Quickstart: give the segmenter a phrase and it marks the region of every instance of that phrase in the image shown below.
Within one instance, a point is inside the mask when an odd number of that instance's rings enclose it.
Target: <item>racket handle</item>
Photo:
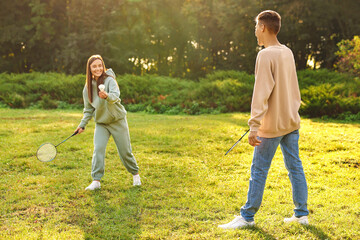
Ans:
[[[227,152],[224,154],[226,155],[239,143],[242,139],[250,130],[249,128],[241,137]]]
[[[70,138],[76,135],[77,133],[78,135],[78,130],[76,131],[70,136],[55,146],[56,147],[68,140]],[[83,127],[83,129],[84,129],[84,128]]]
[[[74,135],[71,135],[71,137],[74,136],[79,133],[79,129],[77,130],[72,134]],[[80,127],[84,130],[86,128]]]

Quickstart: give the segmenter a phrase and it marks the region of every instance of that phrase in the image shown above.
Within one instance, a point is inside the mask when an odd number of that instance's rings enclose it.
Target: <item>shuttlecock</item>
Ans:
[[[105,87],[105,85],[104,84],[100,84],[98,87],[100,91],[104,91]]]

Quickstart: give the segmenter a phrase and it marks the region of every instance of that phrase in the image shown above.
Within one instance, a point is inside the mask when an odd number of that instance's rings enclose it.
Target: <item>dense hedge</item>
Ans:
[[[76,75],[72,76],[58,73],[41,73],[33,72],[35,73],[15,74],[6,74],[4,73],[0,74],[0,102],[12,108],[17,108],[38,107],[46,109],[60,107],[64,105],[82,104],[82,91],[85,81],[85,77],[82,75]]]
[[[243,72],[228,71],[226,72],[219,72],[209,75],[205,78],[199,80],[199,82],[174,78],[149,75],[141,76],[125,75],[118,78],[119,85],[121,89],[121,97],[123,102],[130,111],[144,110],[150,112],[175,114],[182,113],[195,114],[217,112],[250,111],[250,107],[253,83],[253,77]]]
[[[129,111],[143,111],[155,113],[180,114],[180,113],[193,114],[244,111],[250,111],[251,99],[254,81],[254,76],[244,72],[232,71],[219,71],[208,75],[198,81],[151,75],[140,76],[130,75],[117,76],[117,80],[120,86],[122,102]],[[82,107],[82,90],[85,80],[85,75],[76,75],[72,76],[55,73],[2,74],[0,76],[0,105],[15,108],[63,108]],[[337,117],[351,116],[356,119],[360,117],[360,79],[343,74],[326,70],[305,70],[298,72],[299,82],[303,104],[300,110],[300,114],[312,117],[318,117],[322,116]]]
[[[352,117],[360,120],[360,79],[349,75],[326,70],[320,70],[316,71],[308,70],[298,71],[299,84],[301,91],[301,95],[303,104],[300,109],[300,114],[312,117],[328,116],[333,117],[342,117],[345,115],[357,115]]]

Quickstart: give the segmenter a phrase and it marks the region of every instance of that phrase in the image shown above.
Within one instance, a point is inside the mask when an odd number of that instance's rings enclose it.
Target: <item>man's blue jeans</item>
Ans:
[[[251,177],[249,183],[249,189],[246,204],[241,209],[241,216],[248,221],[254,221],[254,215],[259,210],[262,200],[266,180],[269,169],[277,148],[279,144],[280,144],[284,159],[285,164],[292,186],[293,201],[295,206],[294,212],[296,217],[305,216],[309,214],[307,207],[307,198],[308,196],[307,185],[303,168],[302,163],[299,157],[299,149],[298,145],[299,135],[299,131],[297,130],[283,136],[274,138],[258,138],[262,141],[259,146],[255,146],[253,159],[251,167]]]

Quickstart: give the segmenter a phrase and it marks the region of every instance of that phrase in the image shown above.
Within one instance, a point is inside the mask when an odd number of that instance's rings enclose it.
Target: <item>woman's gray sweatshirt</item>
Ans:
[[[98,96],[97,85],[96,79],[92,81],[93,97],[92,103],[89,102],[87,87],[85,84],[83,91],[84,108],[83,112],[84,114],[79,126],[80,127],[84,128],[93,116],[96,123],[109,124],[119,120],[125,118],[126,114],[126,110],[120,103],[121,101],[119,97],[120,93],[119,87],[115,79],[115,74],[112,69],[108,69],[105,73],[111,76],[109,76],[104,80],[105,90],[109,96],[105,99],[103,99]]]

